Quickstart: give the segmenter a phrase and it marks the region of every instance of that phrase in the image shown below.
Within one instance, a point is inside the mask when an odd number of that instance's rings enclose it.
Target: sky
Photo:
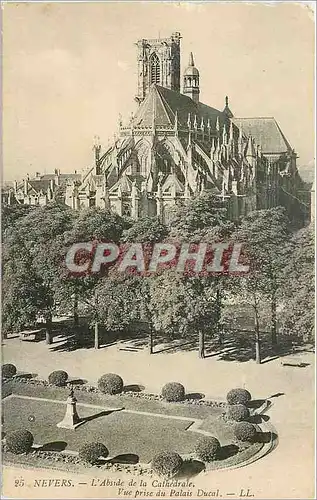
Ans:
[[[200,72],[200,101],[223,110],[225,97],[229,95],[229,106],[235,116],[274,116],[291,144],[297,152],[299,165],[311,165],[314,157],[314,16],[310,5],[288,2],[274,3],[210,2],[200,3],[196,1],[191,3],[153,2],[14,3],[3,5],[3,180],[21,179],[29,174],[52,172],[56,169],[66,172],[80,171],[93,163],[93,139],[97,134],[105,147],[117,131],[119,114],[128,118],[137,105],[134,101],[137,83],[136,66],[136,41],[143,38],[169,37],[175,31],[181,32],[181,75],[187,64],[190,50],[194,53],[195,63]]]

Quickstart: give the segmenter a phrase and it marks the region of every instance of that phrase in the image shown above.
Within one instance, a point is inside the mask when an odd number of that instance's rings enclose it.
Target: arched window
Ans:
[[[151,63],[150,61],[151,69],[151,83],[160,83],[160,61],[157,55],[154,53],[151,58]]]

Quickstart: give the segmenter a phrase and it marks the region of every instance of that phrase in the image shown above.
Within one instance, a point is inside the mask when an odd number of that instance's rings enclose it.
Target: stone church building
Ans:
[[[244,118],[235,116],[226,97],[222,111],[200,102],[200,74],[191,52],[186,68],[181,76],[180,33],[176,32],[170,38],[142,39],[137,42],[137,65],[138,75],[136,100],[139,108],[124,124],[120,119],[119,133],[111,146],[104,151],[98,142],[94,147],[95,153],[94,164],[81,175],[65,175],[63,181],[66,204],[75,209],[97,206],[111,208],[121,215],[128,215],[136,219],[144,215],[158,216],[164,221],[168,220],[170,211],[176,204],[205,191],[211,192],[226,203],[233,219],[246,214],[252,210],[282,205],[286,206],[290,213],[298,211],[296,192],[300,179],[296,165],[296,154],[273,117]],[[30,198],[29,187],[32,191],[32,204],[44,204],[54,198],[55,188],[61,185],[54,174],[51,179],[41,179],[41,190],[37,194],[34,181],[15,186],[16,197],[20,196],[21,202],[27,203]]]
[[[80,183],[73,181],[67,185],[65,203],[74,208],[97,206],[110,207],[122,215],[129,215],[136,219],[144,215],[158,216],[164,221],[168,220],[170,209],[181,201],[188,199],[206,190],[228,202],[231,215],[234,219],[253,210],[281,205],[292,205],[295,194],[297,173],[295,153],[273,117],[236,118],[229,107],[228,96],[222,111],[200,102],[200,76],[192,52],[182,77],[180,73],[180,33],[176,32],[170,38],[158,39],[142,39],[137,42],[138,56],[138,76],[136,100],[139,105],[137,112],[125,123],[120,122],[119,136],[106,151],[102,151],[100,144],[95,144],[95,162],[92,168],[86,172]]]

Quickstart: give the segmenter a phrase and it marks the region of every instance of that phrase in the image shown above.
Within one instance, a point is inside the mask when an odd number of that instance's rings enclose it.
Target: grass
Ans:
[[[211,415],[204,420],[200,428],[211,433],[215,437],[219,440],[222,446],[228,445],[235,441],[235,438],[233,430],[233,426],[229,424],[221,418],[219,416]]]
[[[177,416],[204,419],[212,415],[220,415],[224,410],[223,408],[180,403],[168,403],[161,400],[147,399],[139,397],[133,397],[124,394],[118,395],[107,395],[99,393],[89,393],[81,390],[75,391],[75,395],[79,402],[109,407],[119,407],[123,406],[127,409]],[[48,387],[24,383],[16,379],[4,384],[3,392],[7,395],[10,393],[34,397],[41,397],[54,400],[66,400],[69,393],[69,388]]]
[[[185,431],[191,422],[182,420],[165,418],[129,413],[122,411],[108,414],[97,409],[78,406],[78,412],[82,418],[95,417],[76,429],[76,431],[57,428],[56,424],[63,419],[65,412],[65,405],[51,401],[51,403],[12,397],[3,401],[4,418],[4,433],[20,428],[25,428],[32,432],[36,444],[46,445],[55,442],[66,443],[66,450],[78,451],[84,443],[94,441],[102,442],[108,447],[111,456],[126,454],[137,454],[141,463],[148,463],[156,453],[171,449],[181,454],[187,454],[191,452],[197,440],[197,434]]]
[[[114,396],[76,391],[78,414],[83,418],[89,419],[75,431],[57,428],[56,424],[63,419],[66,405],[55,400],[66,401],[68,390],[64,388],[42,386],[23,383],[17,379],[5,384],[3,407],[4,423],[3,429],[5,433],[18,428],[26,428],[32,432],[35,444],[46,445],[47,450],[54,450],[78,451],[85,442],[99,441],[105,444],[113,458],[118,457],[118,462],[125,457],[132,456],[137,460],[132,463],[149,463],[155,454],[165,450],[173,450],[182,455],[192,456],[196,444],[201,435],[188,429],[193,421],[170,418],[160,418],[160,415],[203,419],[200,428],[218,438],[222,446],[220,459],[206,465],[208,470],[212,470],[237,465],[257,454],[263,446],[263,443],[255,443],[240,452],[234,441],[233,427],[221,418],[224,408],[175,403],[167,403],[163,401],[129,396],[125,394]],[[37,457],[31,454],[23,458],[10,454],[9,462],[32,465],[34,461],[45,467],[50,467],[47,459]],[[120,411],[103,411],[99,408],[87,408],[79,403],[84,403],[109,408],[125,408]],[[20,398],[19,395],[48,399],[52,402]],[[140,413],[132,413],[126,410],[154,413],[159,415],[144,415]],[[77,464],[68,464],[72,468],[82,468]],[[11,393],[15,395],[10,398],[5,398]],[[56,468],[64,466],[56,464]],[[4,459],[8,460],[8,453]]]

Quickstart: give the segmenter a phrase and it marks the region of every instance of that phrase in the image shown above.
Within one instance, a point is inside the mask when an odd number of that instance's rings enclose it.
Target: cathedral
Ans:
[[[292,205],[295,193],[297,172],[295,153],[273,117],[238,118],[231,110],[227,96],[222,111],[200,102],[200,74],[191,53],[182,77],[180,71],[180,33],[174,32],[170,38],[142,39],[137,42],[137,62],[138,78],[136,99],[139,109],[124,123],[120,120],[118,136],[106,151],[102,151],[100,144],[95,144],[95,161],[93,166],[83,177],[80,183],[73,181],[67,185],[65,203],[75,209],[94,206],[109,207],[121,215],[127,215],[136,219],[144,215],[157,216],[167,223],[172,208],[177,204],[205,191],[211,192],[226,202],[232,218],[237,218],[253,210],[283,205]]]
[[[181,75],[180,33],[174,32],[170,38],[142,39],[137,42],[137,111],[125,121],[120,120],[118,133],[111,145],[104,151],[98,141],[94,147],[94,163],[80,176],[71,176],[65,180],[65,203],[74,209],[85,207],[107,207],[122,215],[126,215],[136,219],[145,215],[156,216],[167,223],[171,209],[177,204],[206,191],[211,192],[226,203],[231,217],[235,219],[254,210],[283,205],[291,212],[298,210],[296,192],[300,179],[296,165],[296,154],[273,117],[244,118],[235,116],[229,105],[229,98],[225,97],[223,111],[200,102],[200,71],[195,65],[194,56],[190,54],[188,64]],[[53,180],[49,188],[54,191]]]

